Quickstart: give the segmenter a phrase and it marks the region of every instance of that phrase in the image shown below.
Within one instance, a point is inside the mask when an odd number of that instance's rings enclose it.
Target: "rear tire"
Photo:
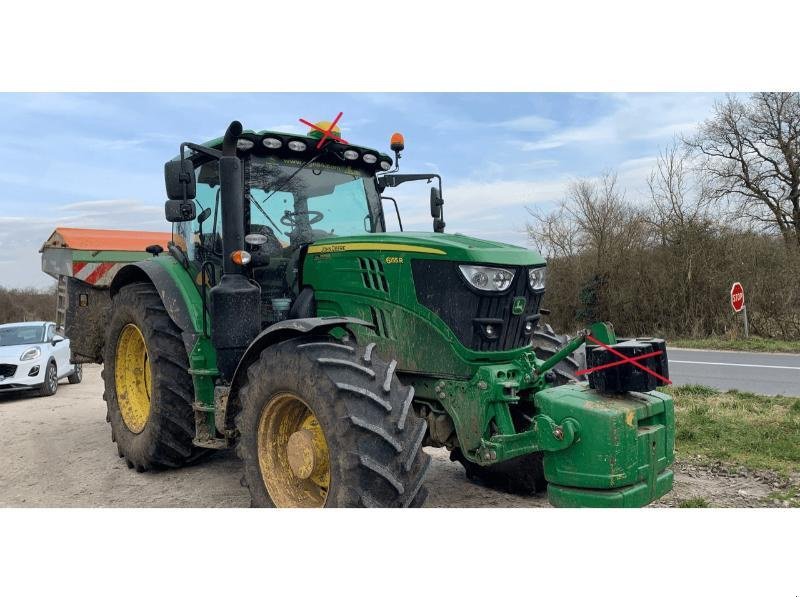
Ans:
[[[42,397],[52,396],[56,394],[58,387],[57,365],[51,360],[47,365],[44,376],[44,380],[40,386],[38,395]]]
[[[396,361],[388,363],[373,355],[374,343],[365,348],[326,337],[303,337],[289,340],[265,349],[247,371],[247,379],[240,392],[241,410],[236,419],[239,436],[237,452],[243,462],[245,483],[249,488],[253,507],[413,507],[422,505],[427,494],[423,481],[431,459],[421,448],[427,426],[412,410],[413,388],[402,386],[394,373]],[[305,457],[313,457],[298,467],[298,453],[292,449],[293,440],[308,439]]]
[[[77,384],[81,383],[82,379],[82,365],[78,363],[73,365],[74,369],[73,373],[67,377],[70,384]]]
[[[149,283],[137,283],[123,287],[112,301],[111,317],[104,349],[104,398],[107,404],[107,420],[111,423],[112,441],[116,441],[119,456],[125,459],[128,466],[140,472],[154,468],[178,467],[191,460],[196,451],[192,442],[194,436],[193,383],[188,371],[188,359],[180,331],[170,318],[155,287]]]
[[[547,486],[543,468],[543,452],[537,452],[518,457],[489,466],[482,466],[469,461],[457,447],[450,454],[451,460],[461,463],[469,480],[479,482],[493,489],[519,495],[529,495],[545,491]],[[536,328],[532,336],[533,349],[538,359],[548,359],[571,338],[565,335],[556,334],[548,324]],[[584,375],[579,376],[575,373],[585,367],[585,354],[581,350],[569,356],[555,366],[551,371],[555,376],[554,386],[586,380]]]

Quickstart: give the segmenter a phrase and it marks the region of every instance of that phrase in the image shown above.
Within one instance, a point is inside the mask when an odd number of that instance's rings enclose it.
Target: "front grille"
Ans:
[[[511,288],[502,294],[478,292],[464,280],[456,263],[446,261],[426,260],[412,260],[412,269],[417,298],[420,303],[439,316],[448,326],[464,346],[473,350],[486,351],[504,351],[528,346],[531,337],[524,332],[525,323],[530,320],[534,328],[539,318],[539,308],[543,292],[533,293],[528,286],[527,267],[502,267],[514,271],[515,275]],[[500,331],[495,339],[488,339],[482,332],[482,327],[489,322]],[[512,310],[514,298],[525,298],[525,308],[521,315],[513,315]]]
[[[0,364],[0,376],[7,378],[9,378],[15,375],[17,369],[17,365],[9,364]]]

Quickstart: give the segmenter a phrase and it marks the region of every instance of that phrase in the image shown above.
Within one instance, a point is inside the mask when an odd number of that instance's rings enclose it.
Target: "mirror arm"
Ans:
[[[223,156],[222,152],[202,145],[189,142],[183,142],[180,147],[180,151],[181,159],[184,159],[185,148],[188,148],[196,152],[217,160]]]
[[[442,181],[440,175],[436,174],[385,174],[378,177],[378,184],[384,189],[387,187],[396,187],[403,183],[410,181],[417,181],[426,180],[429,182],[433,179],[437,179],[440,195],[442,192]]]

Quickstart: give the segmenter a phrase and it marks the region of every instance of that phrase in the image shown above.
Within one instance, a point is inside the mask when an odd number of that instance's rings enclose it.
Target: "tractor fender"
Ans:
[[[197,294],[197,304],[200,304],[200,297],[188,273],[170,257],[158,258],[125,265],[116,275],[110,285],[110,297],[113,298],[123,286],[133,283],[144,282],[152,283],[160,296],[169,317],[181,331],[187,354],[190,354],[198,335],[202,329],[202,324],[198,320],[198,315],[193,313],[188,305],[187,296],[193,293]],[[202,320],[201,308],[198,312]],[[175,264],[166,264],[170,262]]]
[[[234,373],[228,395],[228,401],[226,409],[226,428],[234,428],[233,419],[239,408],[238,392],[244,382],[248,367],[258,358],[264,349],[275,344],[300,336],[325,334],[338,327],[350,330],[349,326],[358,325],[373,328],[372,324],[357,318],[333,316],[303,318],[286,320],[272,325],[259,334],[250,344],[240,360]]]

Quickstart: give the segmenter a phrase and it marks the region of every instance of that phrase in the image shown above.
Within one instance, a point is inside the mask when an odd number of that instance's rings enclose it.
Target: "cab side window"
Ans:
[[[50,342],[52,341],[55,334],[55,325],[52,324],[47,326],[45,340],[46,342]]]

